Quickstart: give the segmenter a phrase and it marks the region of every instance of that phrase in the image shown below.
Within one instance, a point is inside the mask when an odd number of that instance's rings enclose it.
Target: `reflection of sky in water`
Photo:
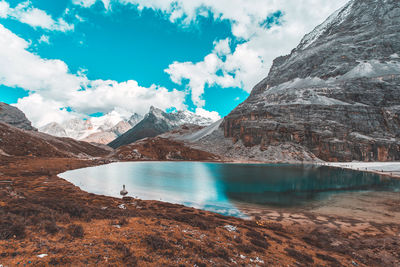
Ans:
[[[147,200],[160,200],[208,210],[234,216],[243,216],[240,212],[232,203],[290,206],[305,205],[311,201],[316,201],[334,194],[348,190],[356,191],[361,190],[398,190],[400,186],[400,181],[392,179],[383,178],[375,174],[332,168],[322,166],[278,165],[225,164],[190,162],[134,162],[130,163],[118,163],[70,171],[59,175],[88,192],[116,197],[118,197],[124,183],[130,195]]]

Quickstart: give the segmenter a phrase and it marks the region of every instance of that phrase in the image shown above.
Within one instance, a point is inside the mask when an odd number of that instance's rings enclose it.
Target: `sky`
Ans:
[[[325,20],[332,13],[345,4],[346,0],[329,1],[325,0],[56,0],[34,0],[28,1],[0,0],[0,101],[15,105],[23,111],[37,128],[51,122],[61,122],[74,118],[86,118],[114,112],[128,116],[133,113],[146,114],[152,105],[166,111],[187,110],[215,119],[225,116],[247,97],[255,85],[267,76],[274,58],[287,54],[298,44],[303,36]]]

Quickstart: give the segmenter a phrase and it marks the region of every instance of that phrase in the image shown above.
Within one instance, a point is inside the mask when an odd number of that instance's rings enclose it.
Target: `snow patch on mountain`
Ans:
[[[143,118],[138,113],[131,116],[124,115],[116,111],[113,111],[100,117],[93,117],[86,119],[82,119],[76,118],[60,124],[55,122],[50,123],[40,128],[39,131],[58,137],[69,137],[78,140],[84,140],[90,142],[105,144],[111,141],[126,132],[138,123]]]
[[[387,62],[382,63],[377,60],[369,60],[371,61],[366,61],[362,62],[350,71],[343,76],[341,77],[344,78],[349,78],[374,77],[384,76],[391,75],[396,75],[400,74],[400,62],[393,61]]]
[[[318,40],[319,37],[328,29],[334,24],[338,25],[345,20],[345,19],[351,12],[351,8],[353,4],[353,1],[351,1],[348,3],[343,7],[339,9],[335,12],[324,22],[320,25],[316,27],[313,31],[306,35],[305,36],[300,43],[300,44],[297,49],[302,50],[303,50],[309,47]]]
[[[163,110],[153,107],[151,107],[148,113],[143,117],[145,118],[134,127],[107,145],[115,148],[133,143],[141,139],[149,137],[154,137],[165,133],[178,128],[183,125],[187,125],[208,126],[216,121],[211,118],[206,118],[201,116],[197,114],[186,110],[184,111],[177,111],[169,113],[163,111]]]
[[[193,124],[201,126],[207,126],[215,122],[212,118],[207,118],[199,115],[193,112],[187,110],[177,111],[169,113],[164,112],[160,109],[153,107],[151,107],[148,114],[145,115],[145,118],[148,118],[149,116],[153,116],[157,118],[158,120],[167,121],[171,129],[172,128],[178,127],[185,124]]]
[[[197,131],[196,132],[181,136],[176,137],[177,140],[179,140],[191,142],[195,142],[211,134],[218,129],[221,124],[223,120],[224,119],[221,119],[216,122],[204,128]]]

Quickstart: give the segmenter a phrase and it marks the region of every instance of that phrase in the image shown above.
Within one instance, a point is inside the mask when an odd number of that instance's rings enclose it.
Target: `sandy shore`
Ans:
[[[323,163],[316,163],[317,165],[321,165],[341,168],[348,169],[364,171],[371,172],[383,175],[391,176],[393,177],[400,178],[400,162],[325,162]]]

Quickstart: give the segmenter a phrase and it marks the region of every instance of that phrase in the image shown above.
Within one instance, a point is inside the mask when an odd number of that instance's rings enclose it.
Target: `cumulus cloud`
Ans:
[[[195,112],[198,115],[203,117],[208,118],[214,121],[221,119],[221,117],[218,112],[214,111],[208,111],[202,108],[197,108]]]
[[[0,1],[0,18],[6,18],[8,15],[10,8],[8,3],[4,1]]]
[[[74,0],[72,1],[75,5],[79,5],[83,7],[90,7],[95,4],[97,0]],[[105,8],[108,9],[110,5],[110,0],[101,0],[101,1],[104,5]]]
[[[46,35],[42,35],[39,39],[38,41],[39,43],[43,43],[50,44],[50,37]]]
[[[62,18],[55,20],[49,15],[44,11],[37,8],[33,7],[31,1],[26,1],[18,4],[15,8],[11,8],[7,2],[2,0],[0,2],[0,18],[11,18],[27,24],[33,27],[37,27],[53,31],[60,31],[65,32],[70,31],[74,29],[74,25],[68,23]]]
[[[28,117],[38,128],[52,121],[61,122],[74,117],[84,118],[89,114],[99,112],[107,113],[117,109],[127,112],[143,114],[147,112],[152,105],[165,109],[171,108],[186,109],[185,102],[185,92],[174,90],[170,91],[165,88],[153,85],[149,87],[140,87],[136,81],[119,82],[108,80],[89,80],[82,71],[75,74],[70,72],[65,62],[58,60],[44,59],[33,53],[28,51],[29,43],[16,35],[0,24],[0,73],[0,84],[10,87],[19,87],[30,91],[30,95],[19,100],[16,106],[25,112]]]
[[[213,52],[206,56],[203,61],[195,63],[189,62],[175,62],[168,67],[165,71],[170,75],[172,81],[180,85],[184,81],[188,81],[188,87],[190,90],[193,103],[198,107],[202,107],[206,104],[202,97],[206,86],[212,86],[217,85],[223,88],[235,87],[239,87],[250,93],[253,83],[258,81],[265,75],[263,66],[264,64],[263,59],[254,51],[248,48],[248,44],[246,43],[237,46],[235,51],[232,54],[229,45],[229,38],[216,43]]]
[[[163,12],[169,18],[171,22],[187,24],[195,22],[200,16],[207,17],[211,15],[213,19],[228,21],[231,25],[233,40],[225,39],[214,43],[214,50],[200,62],[173,62],[166,71],[171,76],[171,80],[179,84],[186,80],[191,91],[193,101],[199,108],[206,104],[202,98],[205,86],[216,85],[223,87],[239,87],[247,92],[251,91],[252,87],[267,75],[274,58],[287,54],[298,44],[304,35],[326,19],[332,13],[345,4],[348,0],[327,1],[323,0],[304,0],[300,1],[290,0],[160,0],[115,0],[114,2],[137,5],[138,9],[149,8]],[[82,0],[87,8],[94,4],[97,0]],[[231,43],[237,44],[231,49]]]
[[[45,98],[38,93],[34,93],[29,96],[21,99],[20,98],[16,105],[20,110],[24,111],[29,120],[33,122],[36,127],[40,127],[52,122],[62,123],[62,122],[78,117],[82,117],[82,114],[78,114],[67,110],[62,102],[56,101],[51,99]]]
[[[183,63],[175,62],[169,66],[169,68],[165,70],[170,76],[173,82],[180,84],[185,80],[189,80],[188,85],[191,92],[192,101],[196,106],[201,107],[205,106],[205,101],[201,97],[204,92],[204,88],[206,84],[210,86],[217,84],[224,87],[229,87],[234,85],[234,79],[229,75],[222,73],[222,75],[218,75],[217,72],[221,67],[223,63],[221,59],[215,54],[211,54],[205,57],[204,61],[198,63],[186,62]]]
[[[187,107],[183,104],[186,93],[176,90],[169,91],[165,88],[154,85],[147,87],[143,87],[133,80],[119,83],[111,80],[95,80],[90,82],[90,86],[84,90],[75,91],[73,95],[75,96],[66,102],[78,112],[88,114],[98,112],[107,113],[111,111],[116,107],[134,113],[144,114],[152,105],[164,110],[173,107],[180,110]]]
[[[60,60],[49,60],[43,59],[27,50],[30,44],[25,40],[19,37],[0,24],[0,63],[0,80],[1,84],[11,87],[19,87],[34,91],[40,91],[51,97],[56,97],[59,99],[66,99],[70,97],[69,92],[72,90],[79,90],[87,81],[86,77],[75,75],[70,73],[66,64]]]

